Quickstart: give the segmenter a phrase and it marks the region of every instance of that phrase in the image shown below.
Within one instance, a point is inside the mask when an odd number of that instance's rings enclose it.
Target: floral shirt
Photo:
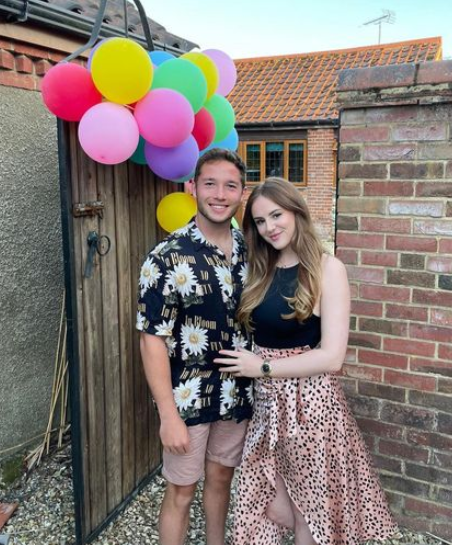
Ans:
[[[228,373],[220,373],[213,360],[221,349],[235,349],[248,346],[245,335],[235,316],[246,275],[245,250],[242,234],[238,229],[232,229],[233,241],[232,260],[228,262],[223,252],[214,245],[208,242],[192,220],[188,225],[174,232],[150,252],[142,267],[139,282],[137,329],[147,333],[164,337],[170,358],[173,392],[177,408],[187,425],[233,419],[239,421],[251,417],[252,397],[251,379],[235,378]]]

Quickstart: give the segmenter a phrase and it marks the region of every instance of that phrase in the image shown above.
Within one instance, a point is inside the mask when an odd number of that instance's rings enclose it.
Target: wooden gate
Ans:
[[[161,458],[157,416],[151,402],[139,355],[139,335],[135,330],[137,285],[139,268],[149,248],[166,234],[157,226],[155,214],[156,205],[161,198],[174,190],[174,185],[156,178],[148,168],[129,162],[113,166],[100,165],[89,159],[79,147],[75,124],[59,122],[60,177],[62,201],[63,236],[67,293],[68,333],[74,478],[77,544],[85,543],[94,537],[126,504],[134,491],[144,484],[160,464]],[[97,234],[98,243],[93,242]]]

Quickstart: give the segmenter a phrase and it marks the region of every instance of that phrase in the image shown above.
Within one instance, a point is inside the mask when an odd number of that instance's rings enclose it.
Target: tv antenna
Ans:
[[[378,45],[381,41],[381,26],[383,22],[390,24],[393,24],[396,20],[394,11],[386,10],[382,10],[383,14],[382,16],[373,19],[363,23],[363,26],[374,24],[372,25],[378,25]]]

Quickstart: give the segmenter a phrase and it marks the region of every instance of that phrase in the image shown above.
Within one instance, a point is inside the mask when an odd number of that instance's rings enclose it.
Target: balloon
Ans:
[[[203,150],[211,144],[214,138],[215,134],[215,123],[213,118],[211,114],[203,107],[194,117],[194,125],[192,133],[198,144],[199,150]]]
[[[182,192],[176,192],[166,195],[159,203],[156,212],[157,220],[160,226],[167,232],[171,232],[182,227],[187,224],[190,219],[195,215],[197,210],[196,201],[193,196]]]
[[[177,91],[186,97],[192,106],[195,113],[199,111],[205,102],[207,95],[207,82],[201,70],[191,62],[187,60],[178,58],[166,61],[155,71],[155,75],[151,89],[168,88]]]
[[[110,101],[122,104],[130,104],[139,100],[148,92],[151,86],[153,74],[152,63],[146,50],[137,43],[129,39],[116,37],[108,40],[100,45],[93,56],[91,70],[93,80],[98,90]]]
[[[216,92],[219,82],[219,73],[214,61],[208,56],[198,52],[190,52],[183,54],[180,58],[188,60],[197,66],[202,72],[206,80],[207,86],[207,100]]]
[[[90,51],[87,63],[87,66],[88,70],[91,70],[91,66],[93,57],[95,53],[99,47],[101,45],[110,39],[112,38],[105,38],[101,40],[90,50]]]
[[[236,129],[234,127],[226,138],[218,142],[213,143],[207,148],[202,151],[207,151],[213,148],[219,148],[228,149],[232,151],[237,151],[239,143],[239,137]]]
[[[224,96],[228,95],[236,83],[237,77],[237,71],[234,62],[227,54],[220,50],[214,49],[209,49],[201,52],[213,60],[217,67],[219,74],[219,84],[216,93]]]
[[[180,183],[185,183],[189,182],[193,179],[195,174],[195,170],[194,170],[187,175],[177,179],[172,180],[173,182]]]
[[[71,63],[62,63],[54,66],[47,72],[42,81],[41,89],[43,102],[51,113],[64,120],[69,121],[79,121],[90,108],[102,101],[102,96],[94,85],[89,71],[85,68],[77,64]]]
[[[231,223],[234,228],[239,229],[240,227],[235,217],[234,217],[232,218],[231,219]]]
[[[167,180],[177,180],[186,176],[194,170],[199,156],[199,150],[195,139],[191,135],[181,144],[173,148],[164,148],[155,146],[147,142],[145,145],[145,154],[147,162],[152,171],[158,176]]]
[[[187,139],[193,129],[195,122],[194,114],[191,106],[187,99],[179,93],[171,89],[166,89],[160,88],[151,91],[141,100],[137,103],[134,113],[141,135],[150,143],[160,147],[171,148],[180,144]]]
[[[153,64],[157,67],[168,60],[174,59],[176,57],[175,56],[168,52],[164,51],[160,51],[154,50],[149,53],[150,58]]]
[[[87,155],[97,162],[105,164],[118,164],[130,158],[136,149],[139,141],[139,133],[138,126],[132,113],[125,107],[114,103],[104,102],[93,107],[85,113],[80,122],[78,133],[80,144]]]
[[[214,142],[218,142],[226,138],[233,128],[234,128],[235,118],[234,110],[228,100],[221,95],[215,94],[212,98],[205,103],[204,108],[211,114],[214,119],[216,128]]]
[[[131,161],[137,164],[141,165],[145,165],[147,164],[146,159],[144,152],[145,140],[140,135],[139,142],[135,151],[131,157],[130,158]]]

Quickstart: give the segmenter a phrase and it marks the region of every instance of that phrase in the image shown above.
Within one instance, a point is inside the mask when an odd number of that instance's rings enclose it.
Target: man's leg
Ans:
[[[204,489],[204,507],[206,518],[206,545],[224,545],[225,535],[225,524],[229,506],[231,482],[234,474],[234,469],[240,464],[248,421],[237,423],[233,421],[218,421],[211,424],[207,448]]]
[[[182,486],[173,484],[168,481],[160,512],[159,525],[160,545],[183,545],[187,534],[190,508],[196,488],[196,484]]]
[[[234,473],[234,467],[226,467],[210,460],[206,460],[205,477],[203,499],[206,520],[206,541],[207,545],[224,545],[225,541],[225,524],[229,506],[231,481]]]

